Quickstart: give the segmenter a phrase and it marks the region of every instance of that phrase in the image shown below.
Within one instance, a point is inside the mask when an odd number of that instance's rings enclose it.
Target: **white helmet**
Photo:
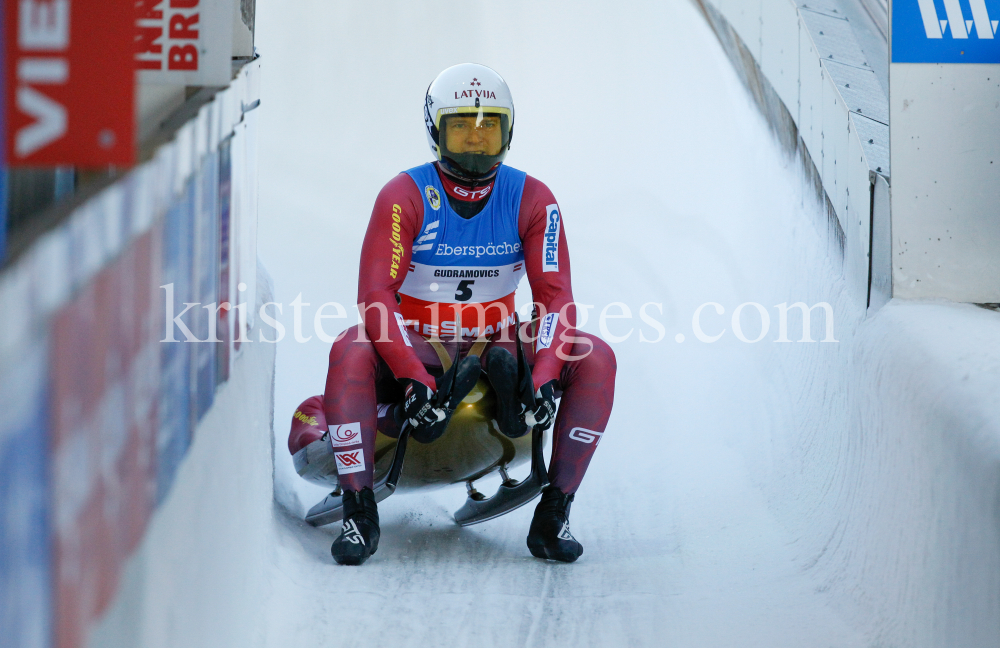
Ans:
[[[490,68],[478,64],[466,63],[453,66],[441,72],[429,86],[426,93],[424,111],[425,124],[431,149],[444,168],[454,175],[471,180],[480,180],[493,176],[509,150],[514,120],[514,107],[509,89],[502,77]],[[477,138],[473,142],[467,138]]]

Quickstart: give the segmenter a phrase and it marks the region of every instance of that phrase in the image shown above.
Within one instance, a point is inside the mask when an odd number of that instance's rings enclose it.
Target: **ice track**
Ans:
[[[289,339],[279,344],[275,407],[276,485],[273,578],[265,645],[550,646],[793,647],[862,645],[813,567],[825,549],[806,539],[817,506],[836,479],[837,435],[828,431],[846,423],[847,346],[862,314],[858,300],[843,291],[837,254],[826,235],[826,215],[806,188],[795,162],[784,157],[703,19],[689,0],[619,3],[286,2],[259,0],[257,21],[258,46],[267,61],[262,97],[260,252],[284,307]],[[298,481],[284,446],[288,419],[299,401],[323,390],[328,344],[293,341],[290,302],[302,292],[308,333],[317,304],[354,304],[359,250],[373,201],[382,184],[399,171],[429,159],[421,117],[422,92],[440,69],[468,59],[495,67],[511,86],[518,115],[509,163],[548,183],[563,208],[578,302],[597,305],[584,329],[599,334],[598,317],[606,303],[623,302],[634,319],[608,321],[611,334],[631,337],[613,345],[619,365],[615,412],[572,511],[573,533],[585,544],[585,555],[574,565],[546,564],[530,557],[524,544],[531,508],[464,530],[450,519],[465,497],[462,488],[393,498],[381,505],[383,535],[379,551],[362,569],[336,567],[328,554],[334,530],[307,528],[299,518],[324,493]],[[737,341],[728,317],[744,301],[772,305],[795,301],[832,303],[840,344],[776,344],[776,327],[757,345]],[[724,305],[726,316],[704,310],[705,331],[724,336],[711,345],[694,339],[690,318],[707,301]],[[650,301],[647,312],[665,328],[658,343],[656,330],[639,319],[640,306]],[[746,337],[758,337],[753,310],[744,319]],[[327,320],[329,334],[354,322]]]

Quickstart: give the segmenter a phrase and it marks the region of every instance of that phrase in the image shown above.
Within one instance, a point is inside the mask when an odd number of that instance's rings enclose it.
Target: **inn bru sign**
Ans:
[[[135,64],[142,82],[183,85],[227,85],[231,79],[231,65],[234,9],[237,5],[230,0],[135,0]]]

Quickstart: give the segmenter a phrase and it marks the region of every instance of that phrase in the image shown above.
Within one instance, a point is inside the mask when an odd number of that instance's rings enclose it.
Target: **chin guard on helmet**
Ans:
[[[514,109],[509,89],[503,79],[493,70],[483,65],[467,63],[454,66],[441,72],[428,88],[424,104],[424,119],[430,147],[436,158],[449,173],[465,179],[479,180],[491,177],[504,159],[509,148],[513,130]]]

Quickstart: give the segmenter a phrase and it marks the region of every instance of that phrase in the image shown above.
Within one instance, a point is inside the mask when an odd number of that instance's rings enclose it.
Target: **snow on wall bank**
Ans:
[[[824,172],[826,137],[807,143],[801,105],[788,106],[779,86],[795,86],[775,77],[776,64],[761,66],[761,51],[777,51],[773,38],[795,45],[800,57],[812,52],[807,28],[793,18],[781,28],[761,28],[761,11],[768,19],[781,14],[773,8],[797,9],[790,0],[764,0],[759,9],[743,2],[700,3],[734,64],[787,151],[798,159],[830,215],[829,238],[843,260],[842,280],[826,286],[820,277],[794,280],[808,295],[829,300],[843,317],[839,324],[840,351],[775,361],[761,358],[778,375],[783,375],[790,410],[774,416],[794,418],[801,433],[772,440],[769,469],[758,474],[772,509],[795,537],[800,569],[811,573],[845,618],[873,646],[992,646],[1000,635],[1000,349],[1000,313],[971,305],[893,300],[881,307],[888,295],[888,211],[888,186],[879,174],[871,176],[872,267],[870,305],[865,318],[865,232],[848,219],[853,191],[842,209],[838,208],[837,172]],[[757,29],[756,53],[741,41],[740,27]],[[794,278],[796,259],[791,258],[787,269]]]
[[[854,351],[855,396],[843,456],[844,489],[834,499],[842,521],[829,538],[830,555],[819,559],[832,587],[839,587],[858,605],[860,625],[877,631],[873,637],[890,646],[993,646],[1000,636],[1000,352],[1000,313],[969,305],[894,300],[860,328]]]

